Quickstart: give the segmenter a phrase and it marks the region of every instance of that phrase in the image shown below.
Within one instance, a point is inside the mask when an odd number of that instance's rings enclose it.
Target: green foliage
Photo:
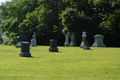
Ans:
[[[86,21],[89,19],[85,14],[83,10],[80,14],[80,12],[77,12],[77,10],[72,8],[66,8],[64,12],[62,14],[62,25],[64,26],[63,33],[66,34],[74,32],[79,32],[79,30],[83,30],[88,26],[84,25],[89,22]]]
[[[31,1],[27,0],[15,0],[13,1],[0,6],[0,10],[1,8],[2,10],[0,14],[1,20],[1,24],[0,26],[2,30],[2,32],[7,32],[9,35],[6,36],[9,37],[8,41],[5,42],[5,43],[10,41],[9,45],[10,44],[12,44],[16,41],[13,41],[13,39],[16,39],[10,36],[11,34],[15,36],[17,39],[16,35],[18,36],[23,33],[24,33],[25,30],[23,28],[19,27],[20,23],[23,22],[24,18],[25,20],[25,15],[29,12],[33,11],[35,7],[36,5],[37,7],[36,2],[37,0],[32,1],[32,0]],[[13,34],[11,33],[15,33],[15,35]]]
[[[112,35],[119,36],[120,38],[119,34],[120,35],[119,31],[120,33],[120,14],[119,16],[120,12],[120,8],[118,9],[117,9],[112,13],[114,14],[109,14],[109,17],[106,17],[106,20],[101,23],[100,25],[103,29],[107,31],[107,34],[109,31]]]
[[[77,12],[75,9],[70,8],[66,8],[64,12],[62,14],[62,25],[64,26],[63,33],[65,34],[70,33],[75,31],[75,28],[73,28],[77,26],[74,26],[76,21],[78,17]]]
[[[3,43],[5,45],[15,45],[17,42],[16,37],[17,37],[16,33],[11,33],[5,32],[5,34],[8,38],[7,37]]]

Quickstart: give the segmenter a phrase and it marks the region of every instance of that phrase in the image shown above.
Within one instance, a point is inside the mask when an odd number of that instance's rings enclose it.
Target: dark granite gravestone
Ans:
[[[103,42],[103,40],[104,36],[99,34],[95,35],[94,38],[95,40],[92,46],[93,47],[106,47],[106,46]]]
[[[30,45],[29,42],[23,41],[21,43],[21,51],[20,56],[25,57],[31,57],[31,53],[29,53],[30,48],[29,45]]]
[[[53,39],[51,39],[50,42],[50,46],[49,51],[52,52],[58,52],[57,44],[57,40]]]
[[[90,47],[88,41],[85,41],[84,44],[83,49],[86,50],[90,50]]]
[[[14,46],[17,48],[21,48],[21,41],[27,41],[27,39],[23,34],[18,37],[17,38],[17,44]]]
[[[80,47],[81,48],[83,48],[84,44],[85,40],[86,42],[86,38],[87,36],[85,30],[82,35],[82,41]]]
[[[0,31],[0,43],[1,45],[3,41],[2,38],[2,33]]]

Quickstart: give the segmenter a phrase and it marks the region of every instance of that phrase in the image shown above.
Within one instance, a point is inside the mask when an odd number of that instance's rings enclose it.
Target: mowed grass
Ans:
[[[82,48],[76,47],[66,47],[58,46],[59,52],[49,52],[49,46],[45,46],[31,47],[30,50],[32,57],[20,57],[19,54],[21,51],[21,49],[19,48],[15,48],[15,46],[10,46],[0,45],[0,80],[120,80],[120,48],[113,48],[111,47],[105,48],[91,47],[91,50],[83,50]]]

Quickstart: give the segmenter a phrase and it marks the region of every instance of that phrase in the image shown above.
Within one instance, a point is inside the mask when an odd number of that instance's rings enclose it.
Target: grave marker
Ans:
[[[36,36],[34,31],[33,33],[33,39],[31,39],[31,47],[37,47],[36,40]]]
[[[31,53],[29,53],[30,47],[29,46],[29,42],[23,41],[21,43],[21,51],[20,56],[25,57],[31,57]]]
[[[84,41],[84,44],[83,49],[86,50],[90,50],[90,47],[88,41]]]
[[[99,34],[95,35],[94,38],[95,40],[93,45],[91,46],[94,47],[106,47],[106,46],[103,42],[103,40],[104,36]]]
[[[84,44],[85,40],[86,42],[86,38],[87,36],[85,30],[82,35],[82,41],[80,47],[81,48],[83,48]]]
[[[75,39],[75,34],[74,31],[71,35],[71,39],[70,46],[77,46]]]
[[[50,42],[50,46],[49,51],[52,52],[58,52],[57,44],[57,40],[53,39],[51,39]]]
[[[69,46],[69,37],[67,33],[65,36],[65,41],[64,46]]]
[[[17,38],[17,44],[14,46],[17,48],[21,48],[21,41],[27,41],[27,38],[22,34],[18,37]]]

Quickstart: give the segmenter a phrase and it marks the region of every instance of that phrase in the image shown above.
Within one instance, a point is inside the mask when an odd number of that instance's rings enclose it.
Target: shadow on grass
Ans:
[[[33,56],[29,57],[27,58],[36,58]]]
[[[52,53],[63,53],[60,51],[58,52],[49,52]]]
[[[33,56],[29,57],[25,57],[28,58],[42,58],[40,57],[36,57]]]
[[[40,57],[28,56],[30,57],[25,56],[21,56],[19,57],[30,58],[40,58]]]

